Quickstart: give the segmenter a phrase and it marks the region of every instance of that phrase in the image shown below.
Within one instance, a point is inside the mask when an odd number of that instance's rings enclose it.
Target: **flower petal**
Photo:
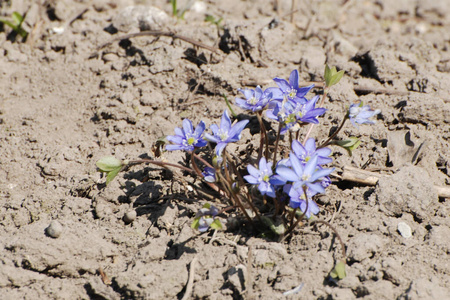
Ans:
[[[194,134],[194,135],[196,138],[200,138],[202,135],[206,127],[205,123],[202,121],[201,120],[195,129]]]
[[[193,132],[193,127],[192,123],[189,119],[185,118],[187,119],[184,119],[182,123],[183,123],[183,128],[185,135],[188,134],[192,134]]]
[[[228,132],[230,130],[231,126],[231,121],[229,116],[227,110],[225,110],[222,116],[220,125],[220,129],[224,132]]]
[[[228,133],[228,141],[231,142],[235,142],[239,140],[240,139],[240,135],[242,131],[245,127],[249,121],[250,120],[243,120],[241,121],[240,121],[231,127],[231,128]]]
[[[285,79],[279,78],[278,77],[273,79],[278,86],[284,94],[285,93],[291,88],[291,87],[288,82]]]
[[[204,133],[206,134],[204,136],[206,140],[210,142],[217,143],[221,142],[221,140],[219,138],[208,133]]]
[[[294,153],[291,153],[290,155],[290,159],[293,169],[297,175],[297,180],[302,177],[305,172],[304,167],[301,162]]]
[[[284,180],[293,182],[298,181],[299,178],[298,177],[296,173],[291,169],[284,166],[281,166],[276,169],[276,173],[281,176]]]
[[[311,85],[306,87],[297,88],[297,97],[301,97],[300,98],[305,96],[314,86],[314,84]],[[297,84],[298,86],[298,83]]]
[[[334,168],[330,168],[332,169],[324,169],[318,170],[311,176],[311,180],[309,181],[313,182],[323,177],[327,176],[333,172],[334,170]]]
[[[223,150],[224,150],[227,145],[227,143],[223,142],[219,142],[216,146],[215,151],[217,156],[221,156]]]
[[[248,171],[250,175],[251,175],[256,178],[259,178],[260,176],[260,171],[258,169],[251,165],[248,165],[247,168]]]
[[[299,73],[296,69],[292,71],[289,77],[289,83],[292,88],[298,89],[299,83]]]
[[[244,175],[244,178],[248,183],[253,184],[258,184],[259,182],[254,176],[250,175],[246,175],[245,177]]]

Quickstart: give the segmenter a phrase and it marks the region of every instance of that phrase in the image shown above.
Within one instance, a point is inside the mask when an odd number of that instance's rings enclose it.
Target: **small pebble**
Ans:
[[[45,230],[46,234],[51,237],[54,238],[58,238],[61,234],[63,230],[63,228],[61,224],[58,221],[54,220],[50,223],[50,224]]]
[[[410,238],[412,236],[412,232],[410,226],[404,222],[400,222],[399,224],[398,222],[398,230],[402,237],[403,236],[405,238]]]
[[[126,212],[123,218],[123,221],[127,224],[132,223],[136,218],[137,214],[135,210],[131,210],[131,211]]]

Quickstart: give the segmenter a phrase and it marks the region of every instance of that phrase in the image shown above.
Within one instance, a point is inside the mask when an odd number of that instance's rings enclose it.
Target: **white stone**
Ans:
[[[403,236],[405,238],[410,238],[412,235],[411,227],[407,224],[405,222],[401,222],[399,223],[398,224],[398,230],[401,236]]]

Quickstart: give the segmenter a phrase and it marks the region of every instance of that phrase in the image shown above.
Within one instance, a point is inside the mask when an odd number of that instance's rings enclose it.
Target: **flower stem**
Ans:
[[[232,180],[229,173],[229,169],[227,167],[227,160],[228,156],[225,148],[223,151],[223,162],[222,162],[226,178],[225,185],[226,183],[228,190],[229,188],[231,198],[233,199],[235,203],[241,210],[247,219],[252,223],[253,223],[252,219],[251,218],[248,214],[239,198],[233,189],[232,184]],[[230,159],[230,163],[231,165],[231,161]]]
[[[196,156],[194,157],[203,163],[203,164],[209,167],[214,169],[214,167],[201,157],[196,154],[193,151],[192,155],[193,153],[193,156]]]
[[[164,162],[154,160],[146,159],[143,159],[139,160],[133,160],[129,162],[129,165],[134,164],[148,163],[163,167],[165,167],[165,168],[169,166],[178,168],[185,171],[195,174],[197,174],[195,170],[176,164],[175,164]]]
[[[276,139],[274,151],[273,161],[273,165],[276,166],[276,161],[278,148],[281,132],[282,127],[282,123],[280,121],[279,125]]]
[[[195,159],[196,158],[209,165],[208,163],[194,153],[194,151],[192,151],[191,153],[190,151],[191,157],[191,161],[196,174],[202,178],[204,178],[204,177],[197,165]],[[214,183],[203,180],[203,181],[211,187],[214,191],[219,192],[220,192],[220,188],[215,184]]]
[[[288,237],[301,221],[302,221],[306,214],[308,210],[309,206],[309,200],[307,196],[307,190],[306,186],[303,186],[303,190],[306,201],[306,206],[305,210],[302,215],[298,218],[296,222],[293,225],[293,221],[295,217],[295,209],[293,216],[291,220],[291,225],[286,232],[284,238]],[[311,200],[312,202],[312,199]]]
[[[262,156],[263,147],[264,143],[262,142],[265,142],[265,156],[266,160],[268,160],[269,154],[269,143],[266,129],[263,122],[262,117],[262,111],[258,111],[257,113],[257,117],[260,125],[260,130],[261,134],[260,145],[258,156],[258,162]]]
[[[332,139],[334,139],[341,130],[343,127],[345,123],[348,118],[348,116],[346,116],[343,120],[338,129],[324,142],[318,147],[316,148],[319,149],[325,147],[329,144]]]
[[[342,260],[345,264],[346,260],[346,250],[345,245],[341,237],[335,228],[329,223],[325,221],[319,220],[315,220],[317,221],[313,221],[312,224],[316,223],[323,224],[329,227],[334,233],[338,239],[340,243],[341,246],[343,259]]]
[[[323,93],[321,100],[321,101],[318,108],[322,108],[324,104],[324,102],[327,96],[328,91],[328,87],[325,85]],[[315,124],[310,124],[308,131],[303,140],[303,143],[302,143],[304,146],[309,137]]]
[[[261,221],[260,213],[253,203],[251,196],[247,188],[246,190],[247,198],[247,202],[250,206],[251,208],[254,212],[259,221]],[[245,183],[241,175],[238,171],[236,166],[232,160],[228,157],[228,161],[229,161],[232,168],[234,172],[237,176],[238,180],[240,186],[244,187],[245,185]],[[225,154],[228,155],[228,153]]]

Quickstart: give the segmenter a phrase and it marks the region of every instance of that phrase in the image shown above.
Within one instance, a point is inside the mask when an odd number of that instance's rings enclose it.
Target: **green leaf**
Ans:
[[[338,72],[335,66],[330,69],[328,65],[325,66],[324,76],[326,87],[331,87],[331,86],[336,84],[340,81],[344,74],[344,70],[342,70]]]
[[[117,168],[112,170],[113,171],[107,172],[106,182],[106,185],[108,185],[117,175],[121,170],[122,168],[122,166],[121,166]]]
[[[336,144],[340,146],[345,148],[346,147],[350,147],[356,144],[359,140],[357,137],[352,137],[354,136],[350,137],[348,138],[350,139],[346,140],[337,141]]]
[[[340,280],[345,278],[346,276],[345,265],[346,265],[344,261],[340,261],[335,265],[334,269],[330,272],[330,276],[334,279],[338,279]]]
[[[173,16],[177,16],[177,0],[170,0],[170,2],[172,5],[172,14]]]
[[[215,230],[222,229],[222,225],[219,219],[215,219],[211,225],[210,224],[210,228],[215,229]]]
[[[1,22],[10,27],[16,32],[18,31],[18,27],[10,21],[2,19],[0,19],[0,23]]]
[[[22,23],[24,19],[22,15],[21,14],[17,12],[13,12],[12,14],[12,18],[13,20],[16,24],[19,28]]]
[[[195,230],[197,230],[198,229],[200,224],[199,223],[200,217],[197,217],[197,219],[196,217],[191,225],[191,228]]]
[[[202,208],[210,209],[211,208],[211,204],[207,203],[205,203]]]
[[[263,217],[262,215],[261,220],[263,223],[265,225],[274,233],[278,235],[281,235],[285,233],[286,231],[286,229],[283,223],[281,221],[279,224],[275,224],[272,219],[264,216]]]
[[[113,171],[118,168],[120,168],[123,166],[123,162],[120,160],[112,156],[107,156],[102,158],[96,162],[97,167],[103,172],[109,172]]]
[[[352,156],[352,151],[356,149],[361,143],[361,141],[356,137],[350,137],[349,139],[335,142],[335,144],[347,150],[350,156]]]

